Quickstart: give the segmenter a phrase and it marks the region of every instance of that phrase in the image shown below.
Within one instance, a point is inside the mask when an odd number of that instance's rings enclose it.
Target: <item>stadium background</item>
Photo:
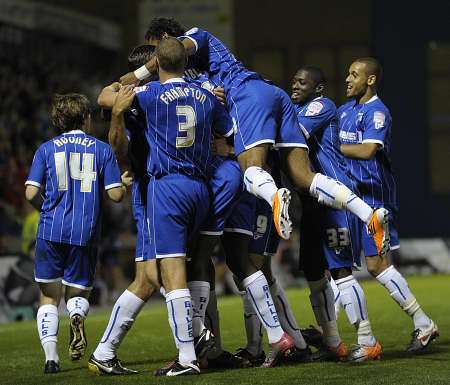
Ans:
[[[186,27],[200,25],[223,39],[247,66],[259,72],[287,90],[295,70],[302,64],[313,64],[323,68],[328,78],[327,95],[340,105],[344,100],[346,70],[352,60],[358,56],[376,55],[383,65],[385,74],[380,94],[391,110],[394,120],[392,156],[399,186],[401,250],[393,257],[406,273],[450,272],[450,175],[448,169],[450,154],[450,31],[448,23],[450,1],[430,0],[425,5],[380,0],[364,1],[310,1],[166,0],[116,0],[76,1],[52,0],[40,1],[0,0],[0,290],[0,321],[33,317],[29,305],[35,298],[35,292],[29,280],[33,273],[32,261],[23,256],[32,254],[32,246],[38,216],[23,198],[23,186],[33,154],[39,144],[52,135],[47,115],[50,98],[54,92],[78,91],[87,94],[94,103],[100,88],[127,70],[125,59],[130,48],[142,42],[147,25],[153,16],[174,16]],[[119,205],[107,204],[103,221],[102,255],[95,301],[101,304],[111,302],[124,288],[133,272],[134,233],[129,201]],[[294,242],[281,244],[275,269],[286,285],[301,284],[301,279],[295,271],[298,254]],[[107,128],[95,110],[96,133],[104,137]],[[217,270],[221,276],[226,272],[223,266]]]

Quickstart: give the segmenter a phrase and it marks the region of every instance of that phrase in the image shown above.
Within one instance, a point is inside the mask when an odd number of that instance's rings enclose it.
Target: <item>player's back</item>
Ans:
[[[37,237],[55,242],[76,245],[85,245],[95,237],[101,206],[102,188],[108,189],[121,186],[120,175],[116,159],[109,145],[79,130],[74,130],[62,134],[41,145],[35,155],[27,184],[31,184],[41,187],[41,180],[45,185],[45,197],[41,212],[41,217]]]
[[[245,68],[242,63],[238,61],[222,41],[207,31],[194,27],[185,33],[182,37],[187,38],[194,42],[196,47],[196,51],[188,65],[196,67],[201,71],[207,71],[213,82],[222,86],[226,89],[232,86],[237,86],[243,81],[250,78],[261,78],[258,74]]]
[[[210,171],[210,166],[213,155],[211,151],[212,128],[224,137],[232,134],[232,124],[225,109],[209,91],[192,83],[188,83],[180,78],[173,78],[162,84],[158,82],[152,82],[144,86],[135,89],[139,105],[144,111],[147,118],[147,126],[146,135],[150,150],[147,165],[148,174],[157,178],[170,174],[180,174],[204,180],[208,178]]]

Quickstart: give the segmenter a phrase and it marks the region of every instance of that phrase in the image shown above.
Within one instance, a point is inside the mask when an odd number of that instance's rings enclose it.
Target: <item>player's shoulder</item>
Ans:
[[[353,108],[355,104],[355,100],[351,100],[341,105],[337,108],[337,111],[339,118],[342,118],[346,116],[348,110]]]
[[[137,94],[145,92],[150,92],[155,91],[160,89],[162,85],[161,84],[159,81],[151,81],[141,86],[138,86],[134,88],[134,92]]]
[[[384,120],[384,119],[391,118],[391,116],[390,112],[388,108],[378,96],[376,96],[369,100],[366,104],[366,109],[365,109],[367,116],[368,114],[371,118],[375,113],[375,115],[380,116],[380,118]]]
[[[202,29],[198,27],[193,27],[191,28],[182,35],[185,36],[190,36],[198,34],[204,34],[209,35],[209,33],[205,30]]]
[[[305,116],[313,116],[326,113],[333,113],[336,111],[336,107],[334,103],[329,99],[325,97],[318,97],[309,102],[305,107],[304,112],[305,110]]]

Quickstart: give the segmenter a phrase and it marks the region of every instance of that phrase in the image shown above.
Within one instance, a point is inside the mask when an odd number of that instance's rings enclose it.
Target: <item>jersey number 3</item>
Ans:
[[[185,122],[178,122],[178,131],[186,132],[186,136],[176,136],[176,148],[184,148],[192,146],[195,140],[196,119],[196,115],[194,110],[191,106],[186,105],[182,106],[176,106],[176,113],[178,117],[181,116],[185,117]]]
[[[82,153],[84,154],[70,152],[69,164],[70,178],[81,181],[80,192],[92,192],[92,182],[96,180],[97,173],[94,171],[94,154],[88,153]],[[56,152],[54,155],[58,185],[58,191],[66,191],[68,188],[68,178],[66,156],[66,152]],[[82,155],[82,166],[80,170],[80,158]]]

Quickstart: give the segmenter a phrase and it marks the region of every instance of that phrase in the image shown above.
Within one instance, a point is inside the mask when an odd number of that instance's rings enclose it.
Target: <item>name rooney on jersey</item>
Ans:
[[[191,96],[196,99],[202,104],[206,101],[206,96],[201,90],[188,87],[178,86],[166,91],[160,95],[160,99],[167,105],[177,99],[181,97],[186,97]]]
[[[95,144],[95,140],[87,138],[68,136],[70,137],[64,137],[57,139],[53,140],[54,144],[59,147],[69,143],[72,144],[76,144],[86,146],[88,149],[90,146]]]

